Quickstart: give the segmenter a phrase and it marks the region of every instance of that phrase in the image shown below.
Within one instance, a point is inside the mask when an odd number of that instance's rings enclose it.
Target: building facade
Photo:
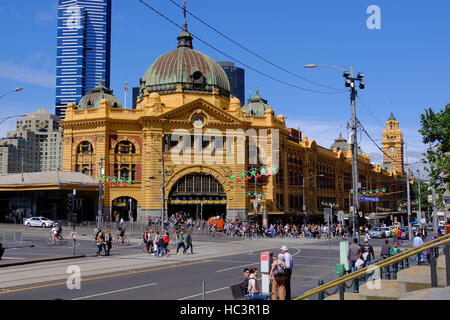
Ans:
[[[111,0],[60,0],[58,10],[57,48],[56,85],[56,105],[55,114],[64,119],[67,103],[76,103],[102,80],[109,87],[110,83],[111,37]]]
[[[39,108],[36,112],[23,117],[16,122],[16,130],[8,132],[7,137],[0,140],[0,174],[7,174],[25,172],[54,171],[62,169],[62,129],[59,125],[60,118],[51,114],[43,108]]]
[[[255,214],[260,217],[262,212],[268,212],[269,219],[310,217],[323,218],[324,202],[337,204],[344,213],[349,211],[351,181],[351,150],[328,149],[320,146],[314,140],[303,136],[299,130],[287,128],[283,114],[278,114],[258,93],[244,107],[238,98],[230,96],[229,80],[221,66],[209,57],[193,49],[192,38],[186,26],[179,36],[177,49],[163,54],[151,66],[141,80],[140,92],[135,109],[124,109],[110,90],[100,85],[84,97],[79,104],[69,103],[65,120],[60,124],[64,127],[63,171],[79,171],[98,179],[104,186],[104,208],[106,217],[111,218],[116,211],[127,219],[130,211],[137,221],[145,222],[148,216],[157,217],[161,215],[163,203],[166,215],[183,210],[195,218],[205,218],[218,215],[246,220]],[[359,180],[364,190],[386,187],[389,192],[382,198],[382,206],[395,208],[404,183],[399,172],[382,168],[371,163],[369,156],[362,153],[358,158]],[[368,212],[375,210],[375,204],[361,204],[362,210]],[[133,182],[125,187],[123,181]],[[122,179],[121,185],[114,179]]]
[[[235,66],[233,62],[226,62],[218,61],[217,63],[223,68],[229,80],[230,86],[230,90],[232,95],[240,100],[242,104],[245,102],[245,70],[241,68]]]

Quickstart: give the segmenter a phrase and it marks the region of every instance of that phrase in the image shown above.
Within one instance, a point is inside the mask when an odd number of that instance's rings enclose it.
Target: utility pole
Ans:
[[[436,194],[434,185],[431,183],[432,198],[433,210],[433,231],[436,235],[438,232],[438,222],[437,213],[436,198]]]
[[[103,215],[103,185],[101,181],[99,181],[99,195],[97,221],[97,229],[100,229],[101,225],[101,218]],[[105,173],[103,166],[103,157],[101,157],[100,162],[100,176],[102,177]]]
[[[359,88],[364,89],[366,84],[362,80],[365,74],[361,73],[358,73],[357,78],[354,78],[353,73],[353,66],[351,66],[351,77],[349,71],[344,71],[343,75],[346,79],[345,87],[350,87],[350,94],[352,116],[351,125],[352,132],[350,136],[350,142],[352,149],[352,170],[353,192],[353,233],[356,233],[359,222],[357,226],[355,222],[357,218],[359,205],[358,200],[359,193],[358,186],[358,174],[357,159],[358,155],[357,153],[358,149],[357,138],[357,128],[356,107],[355,102],[357,94],[357,90],[355,88],[355,80],[360,82]]]
[[[75,209],[75,205],[76,189],[73,189],[72,204],[72,208],[71,217],[73,230],[75,233],[75,214],[76,210]],[[73,254],[75,257],[75,245],[76,239],[74,235],[73,242]]]
[[[162,176],[162,180],[161,193],[162,197],[161,202],[161,235],[165,236],[164,235],[164,225],[165,205],[165,173],[164,158],[164,154],[162,150],[161,154],[162,172],[161,171]]]
[[[411,219],[411,211],[410,192],[410,173],[409,167],[406,171],[406,175],[407,193],[407,206],[408,232],[409,240],[412,240],[412,236]]]
[[[420,171],[421,170],[417,169],[418,176],[418,192],[419,210],[417,214],[417,218],[419,225],[420,227],[422,223],[421,222],[422,218],[421,209],[421,192],[420,175]]]

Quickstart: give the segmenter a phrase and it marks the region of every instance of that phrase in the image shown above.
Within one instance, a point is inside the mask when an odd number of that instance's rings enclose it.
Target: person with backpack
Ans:
[[[105,236],[104,232],[100,231],[99,232],[96,240],[97,248],[98,248],[97,255],[99,257],[101,257],[101,252],[104,247],[105,253],[106,256],[105,237]]]
[[[183,251],[184,255],[186,252],[186,248],[184,242],[184,234],[182,230],[178,235],[177,238],[178,238],[177,251],[177,255],[179,255],[179,250],[182,246],[183,247]]]
[[[160,235],[156,243],[157,247],[157,252],[156,250],[155,254],[158,258],[161,252],[163,256],[167,256],[167,254],[164,248],[164,243],[162,235],[161,237]]]
[[[109,229],[106,234],[105,239],[107,249],[106,250],[105,255],[108,256],[110,255],[110,251],[112,247],[112,244],[113,238]]]
[[[186,253],[189,247],[191,250],[191,254],[194,254],[193,250],[192,241],[192,231],[189,231],[187,235],[186,236],[185,243],[186,241],[186,247],[183,253]]]
[[[248,286],[250,271],[248,268],[245,268],[243,272],[243,279],[240,284],[240,288],[243,295],[244,296],[248,294]]]
[[[285,288],[286,270],[286,266],[284,260],[285,260],[284,256],[281,252],[276,259],[274,256],[270,272],[270,277],[272,284],[272,300],[285,300],[286,296],[285,295]]]
[[[168,231],[166,230],[168,229],[164,229],[164,233],[163,237],[164,247],[165,250],[167,255],[169,254],[170,250],[168,248],[170,240],[170,236]]]
[[[153,243],[151,232],[149,229],[146,229],[146,230],[143,235],[143,241],[145,245],[143,249],[144,252],[150,254],[152,253]]]

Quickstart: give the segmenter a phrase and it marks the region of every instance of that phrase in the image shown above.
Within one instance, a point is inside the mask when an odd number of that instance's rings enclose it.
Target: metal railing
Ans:
[[[399,263],[411,257],[419,255],[428,250],[436,247],[446,245],[447,271],[447,285],[450,285],[449,269],[450,267],[448,264],[450,259],[449,258],[450,233],[439,238],[432,240],[414,248],[406,250],[388,258],[379,261],[373,264],[345,275],[326,283],[306,292],[301,296],[292,300],[302,300],[317,294],[322,293],[329,289],[336,287],[342,292],[343,287],[346,282],[355,280],[365,276],[376,266],[380,270],[391,265]],[[435,267],[435,261],[430,267]]]

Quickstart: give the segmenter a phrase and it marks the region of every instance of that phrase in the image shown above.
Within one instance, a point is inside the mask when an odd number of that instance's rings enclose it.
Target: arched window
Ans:
[[[79,144],[77,153],[80,154],[89,154],[93,152],[93,148],[91,143],[87,141],[84,141]]]
[[[118,154],[127,154],[131,153],[134,154],[136,153],[136,149],[134,145],[129,141],[121,141],[116,145],[115,149],[115,153]]]

